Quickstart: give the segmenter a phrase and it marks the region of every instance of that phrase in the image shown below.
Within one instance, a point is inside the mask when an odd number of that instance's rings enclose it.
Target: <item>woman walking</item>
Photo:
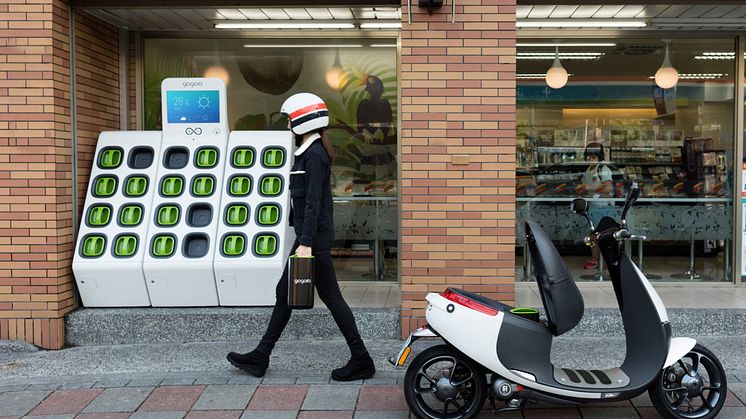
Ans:
[[[361,338],[352,313],[341,293],[336,277],[331,257],[331,248],[334,242],[333,203],[330,183],[331,165],[334,159],[333,147],[324,133],[329,122],[327,106],[318,96],[308,93],[300,93],[292,96],[283,103],[280,111],[289,116],[289,127],[295,136],[298,147],[290,176],[289,186],[291,198],[291,222],[297,235],[291,253],[302,257],[315,256],[315,286],[321,299],[329,309],[337,325],[345,338],[352,356],[345,366],[333,370],[331,376],[335,381],[350,381],[372,377],[375,373],[374,364]],[[227,359],[233,365],[257,377],[263,377],[269,364],[270,354],[290,318],[291,310],[288,306],[288,264],[276,287],[276,301],[268,327],[258,346],[247,354],[229,353]]]

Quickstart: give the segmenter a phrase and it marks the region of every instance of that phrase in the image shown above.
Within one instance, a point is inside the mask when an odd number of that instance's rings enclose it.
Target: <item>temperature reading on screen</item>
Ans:
[[[217,90],[197,90],[193,91],[167,91],[168,111],[168,123],[216,123],[220,122],[219,93]]]

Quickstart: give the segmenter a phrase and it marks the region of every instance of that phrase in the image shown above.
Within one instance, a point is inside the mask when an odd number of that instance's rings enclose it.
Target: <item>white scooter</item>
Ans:
[[[627,230],[626,213],[639,196],[638,185],[631,183],[620,223],[609,217],[604,217],[595,229],[587,212],[587,202],[581,198],[572,202],[573,212],[587,217],[593,231],[586,239],[586,244],[597,244],[608,268],[622,316],[626,338],[626,358],[620,367],[603,370],[579,370],[552,365],[549,358],[552,339],[574,328],[580,322],[584,309],[583,298],[555,247],[538,224],[527,220],[525,229],[546,317],[538,321],[511,313],[511,306],[467,291],[450,288],[440,294],[427,294],[426,325],[411,334],[392,363],[400,367],[406,362],[412,342],[422,337],[441,338],[445,344],[430,347],[419,354],[408,367],[404,383],[405,398],[411,411],[419,418],[472,418],[478,415],[488,395],[495,413],[522,409],[527,401],[566,404],[613,402],[632,399],[647,390],[656,409],[665,418],[709,419],[717,415],[725,402],[727,387],[725,372],[714,354],[691,338],[672,338],[668,316],[660,298],[643,274],[623,251],[623,241],[637,238]]]

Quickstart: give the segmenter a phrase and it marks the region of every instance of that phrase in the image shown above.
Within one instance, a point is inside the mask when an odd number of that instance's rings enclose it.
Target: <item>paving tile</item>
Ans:
[[[146,412],[139,411],[132,414],[128,419],[182,419],[186,416],[187,412],[176,411],[172,411]]]
[[[73,389],[71,390],[59,390],[53,393],[48,397],[38,406],[29,413],[32,415],[72,414],[79,413],[103,391],[99,389]]]
[[[232,377],[228,380],[228,384],[257,384],[255,385],[261,384],[262,378],[255,377],[247,374],[243,374],[245,375],[240,375]]]
[[[130,415],[130,413],[81,413],[74,418],[79,419],[127,419]]]
[[[93,387],[93,385],[97,382],[93,381],[82,381],[80,382],[70,382],[62,383],[60,389],[88,389]]]
[[[358,394],[360,390],[360,386],[322,385],[312,385],[308,387],[308,393],[300,410],[323,410],[327,411],[342,410],[352,411],[355,410]]]
[[[24,391],[55,391],[59,389],[60,389],[61,385],[60,383],[47,383],[43,384],[33,384],[28,386],[28,388]]]
[[[353,419],[408,419],[410,416],[409,411],[356,411]],[[493,414],[489,411],[490,415]],[[504,419],[501,416],[500,419]]]
[[[307,386],[265,386],[263,385],[258,387],[248,406],[248,410],[299,410],[307,393]]]
[[[228,384],[229,379],[230,378],[226,376],[222,377],[212,377],[206,376],[208,377],[200,377],[195,380],[194,385],[223,385]]]
[[[316,376],[318,377],[300,377],[296,379],[296,384],[301,384],[310,385],[314,384],[319,385],[329,384],[330,379],[327,377],[320,377]]]
[[[192,411],[187,415],[185,419],[239,419],[244,411],[238,410],[233,411],[227,410],[217,410],[215,411]]]
[[[372,377],[374,378],[366,379],[364,381],[364,385],[393,385],[397,384],[397,378],[399,377]]]
[[[0,386],[0,393],[11,392],[21,392],[26,390],[29,386],[28,384],[23,384],[21,385],[4,385]]]
[[[654,407],[639,407],[636,409],[641,419],[660,419],[661,417],[660,415]]]
[[[647,392],[643,393],[632,400],[632,404],[637,407],[651,407],[653,406],[652,401],[651,401]]]
[[[289,385],[296,384],[297,377],[266,377],[262,379],[262,385]]]
[[[24,416],[45,399],[51,392],[49,391],[33,391],[31,392],[11,392],[0,394],[0,416]]]
[[[192,408],[194,410],[244,410],[247,406],[256,389],[256,386],[250,385],[212,385],[207,387]]]
[[[76,417],[76,415],[74,414],[60,414],[58,415],[51,415],[29,416],[24,416],[23,419],[72,419]]]
[[[577,408],[561,408],[547,409],[540,408],[536,409],[527,409],[523,411],[524,417],[526,419],[581,419],[583,418]]]
[[[633,407],[580,407],[580,409],[583,419],[626,419],[639,417],[636,411]]]
[[[732,390],[729,389],[728,394],[727,394],[724,406],[735,407],[745,407],[741,400],[734,394]]]
[[[93,388],[118,388],[127,386],[130,380],[128,379],[113,379],[111,380],[103,380],[96,382],[93,386]]]
[[[353,411],[301,411],[298,416],[298,419],[353,419]]]
[[[104,413],[127,412],[133,412],[137,410],[153,389],[146,387],[141,387],[131,388],[112,388],[104,390],[98,397],[83,410],[83,413]]]
[[[241,417],[241,419],[296,419],[299,412],[295,410],[287,411],[260,410],[259,410],[246,410]]]
[[[134,379],[130,381],[127,385],[127,387],[158,387],[163,380],[160,378],[156,378],[152,379]]]
[[[746,383],[728,383],[728,386],[729,390],[743,402],[746,403]]]
[[[176,377],[174,378],[167,378],[162,381],[160,385],[163,386],[190,386],[194,384],[196,378],[188,377]]]
[[[746,408],[742,407],[724,407],[717,416],[717,419],[742,419],[746,417]]]
[[[401,386],[383,385],[366,385],[361,387],[358,399],[357,410],[393,410],[395,411],[408,410]]]
[[[177,386],[172,387],[160,387],[155,389],[149,396],[142,405],[140,410],[145,412],[168,411],[177,412],[190,410],[193,405],[205,389],[205,387],[201,386],[187,387]]]

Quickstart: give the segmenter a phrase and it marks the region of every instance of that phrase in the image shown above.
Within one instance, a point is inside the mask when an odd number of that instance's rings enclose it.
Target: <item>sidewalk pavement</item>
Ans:
[[[399,340],[366,342],[379,370],[373,379],[348,383],[337,383],[329,379],[331,369],[344,363],[349,355],[342,339],[321,341],[280,341],[273,355],[268,374],[260,380],[230,366],[224,358],[228,350],[248,350],[255,342],[229,343],[222,342],[173,345],[124,345],[70,348],[60,351],[21,352],[0,350],[0,417],[59,418],[279,418],[365,418],[372,419],[405,418],[409,416],[401,388],[405,371],[394,369],[385,361],[401,344]],[[742,352],[746,345],[746,336],[705,337],[700,340],[716,352],[725,365],[731,390],[725,408],[719,418],[746,418],[746,366]],[[644,394],[631,402],[563,408],[529,406],[521,413],[501,414],[498,418],[652,418],[659,417]],[[558,338],[552,360],[564,366],[582,368],[617,364],[623,356],[619,351],[623,338]],[[488,406],[479,417],[488,419],[492,414]],[[415,354],[423,349],[423,342],[416,342]]]

